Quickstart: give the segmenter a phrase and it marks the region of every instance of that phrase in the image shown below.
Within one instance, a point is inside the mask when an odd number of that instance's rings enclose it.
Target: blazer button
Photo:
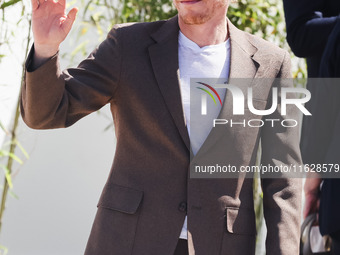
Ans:
[[[185,202],[181,202],[179,205],[178,210],[182,212],[186,212],[187,210],[187,203]]]

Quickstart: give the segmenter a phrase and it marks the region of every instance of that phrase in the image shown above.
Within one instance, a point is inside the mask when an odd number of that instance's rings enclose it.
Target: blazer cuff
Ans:
[[[34,42],[31,48],[29,53],[25,62],[25,66],[26,72],[33,72],[40,68],[40,67],[44,66],[49,62],[58,58],[59,54],[59,49],[54,55],[49,58],[43,63],[39,66],[35,67],[33,67],[34,49]]]

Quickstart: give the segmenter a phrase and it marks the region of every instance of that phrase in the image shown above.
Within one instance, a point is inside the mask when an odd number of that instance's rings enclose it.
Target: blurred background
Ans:
[[[30,1],[24,0],[0,0],[0,200],[0,254],[21,255],[72,255],[83,254],[96,210],[96,205],[110,169],[115,149],[114,126],[107,106],[83,119],[70,128],[59,130],[36,131],[28,128],[22,121],[19,113],[18,102],[20,88],[23,78],[23,64],[33,42],[31,30]],[[135,0],[68,0],[68,8],[76,6],[80,9],[73,28],[60,50],[62,69],[76,65],[92,51],[106,36],[111,27],[116,23],[153,21],[170,18],[175,15],[176,11],[170,0],[149,0],[145,1]],[[228,11],[228,16],[237,27],[266,39],[290,51],[287,43],[282,0],[240,0],[231,4]],[[255,180],[254,194],[258,233],[257,248],[257,255],[265,254],[264,246],[265,230],[262,212],[262,198],[258,180]],[[306,65],[304,60],[297,58],[291,53],[293,66],[293,77],[306,78]]]

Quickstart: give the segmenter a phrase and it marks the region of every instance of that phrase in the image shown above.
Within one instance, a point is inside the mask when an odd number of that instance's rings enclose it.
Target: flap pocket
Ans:
[[[255,215],[254,210],[253,210],[246,208],[229,207],[227,208],[226,209],[226,230],[230,233],[237,234],[250,235],[254,235],[256,234],[256,230]]]
[[[115,184],[107,184],[104,188],[98,203],[97,207],[100,207],[108,209],[114,210],[125,213],[131,214],[135,214],[139,206],[143,197],[143,191],[138,190],[127,187],[122,186]]]

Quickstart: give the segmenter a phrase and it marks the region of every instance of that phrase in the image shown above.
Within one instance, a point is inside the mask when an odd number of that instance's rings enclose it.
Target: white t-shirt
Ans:
[[[180,85],[183,108],[190,140],[191,147],[194,154],[195,155],[205,140],[212,128],[211,122],[204,124],[200,130],[198,136],[193,137],[190,131],[190,78],[224,78],[226,82],[229,76],[230,58],[230,39],[220,44],[205,46],[201,48],[194,42],[189,39],[183,34],[180,31],[178,41],[179,45],[178,52],[179,63]],[[209,117],[217,118],[222,106],[218,105],[217,107],[210,107]],[[186,216],[181,233],[179,238],[187,239],[187,218]],[[218,92],[223,103],[225,94],[225,89],[219,89]]]

